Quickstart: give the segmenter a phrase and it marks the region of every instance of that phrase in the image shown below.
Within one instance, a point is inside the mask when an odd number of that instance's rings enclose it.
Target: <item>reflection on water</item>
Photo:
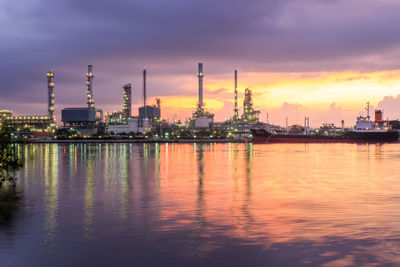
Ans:
[[[13,228],[0,224],[0,266],[58,266],[93,265],[102,266],[135,264],[139,266],[159,265],[192,266],[250,265],[255,266],[277,265],[284,266],[369,266],[387,264],[400,264],[400,215],[400,186],[397,168],[400,162],[400,144],[374,145],[330,144],[290,144],[264,145],[242,144],[45,144],[41,145],[23,145],[18,150],[25,162],[18,175],[17,188],[23,191],[24,198],[18,198],[11,221]]]
[[[51,254],[55,245],[57,234],[57,224],[58,202],[58,145],[52,145],[46,144],[44,151],[44,156],[45,157],[41,158],[43,166],[44,188],[44,198],[45,208],[44,227],[45,229],[43,238],[46,245],[45,246],[50,254]]]

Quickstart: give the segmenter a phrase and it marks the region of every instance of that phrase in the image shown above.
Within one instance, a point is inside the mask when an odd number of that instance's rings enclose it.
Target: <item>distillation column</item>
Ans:
[[[124,103],[123,108],[124,118],[123,118],[126,123],[131,116],[131,106],[132,102],[131,93],[131,84],[129,83],[123,86],[124,95],[123,96]]]
[[[55,122],[56,124],[54,109],[54,83],[53,78],[54,80],[54,71],[48,71],[46,74],[47,78],[48,92],[48,108],[49,130],[50,132],[54,132],[55,128]]]
[[[93,67],[92,65],[88,65],[87,82],[86,81],[87,87],[87,100],[88,108],[93,109],[95,109],[94,105],[93,94],[93,80],[94,76],[93,71]]]

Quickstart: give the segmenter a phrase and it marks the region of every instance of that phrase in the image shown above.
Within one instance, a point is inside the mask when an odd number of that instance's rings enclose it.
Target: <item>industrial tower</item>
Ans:
[[[144,118],[147,118],[147,114],[146,101],[146,76],[147,72],[145,68],[143,71],[143,100],[144,114]]]
[[[259,119],[260,110],[254,110],[253,105],[252,95],[252,91],[248,88],[246,88],[245,91],[245,98],[243,104],[243,113],[242,118],[244,121],[257,122]]]
[[[197,75],[198,79],[198,99],[199,97],[198,108],[200,110],[202,110],[204,106],[203,105],[203,76],[204,78],[203,71],[203,63],[198,63],[198,71]]]
[[[214,114],[209,113],[204,107],[203,96],[203,76],[204,78],[203,69],[203,63],[198,63],[198,71],[197,75],[198,79],[198,103],[197,108],[193,111],[192,115],[193,116],[187,120],[188,124],[195,127],[196,128],[207,128],[212,126],[213,122]]]
[[[237,82],[238,75],[238,71],[236,70],[234,70],[234,88],[235,86],[234,93],[234,118],[236,121],[239,117],[238,99]]]
[[[124,122],[127,122],[128,120],[131,116],[131,108],[132,100],[131,85],[130,83],[123,85],[123,114],[122,118]]]
[[[48,94],[48,112],[49,126],[48,131],[50,132],[54,132],[55,128],[55,122],[56,124],[54,109],[54,80],[53,82],[54,76],[54,71],[51,71],[51,70],[46,73],[47,78]]]
[[[94,76],[93,71],[93,67],[92,65],[88,65],[87,82],[86,81],[87,87],[87,100],[88,108],[91,109],[95,109],[94,105],[93,94],[93,80]]]

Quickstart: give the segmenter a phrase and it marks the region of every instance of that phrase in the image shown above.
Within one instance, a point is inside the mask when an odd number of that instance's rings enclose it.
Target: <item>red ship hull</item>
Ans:
[[[350,143],[355,141],[353,140],[341,138],[306,138],[290,136],[290,137],[286,136],[286,137],[273,136],[269,137],[255,136],[252,140],[253,143]]]
[[[339,135],[323,135],[289,134],[278,134],[272,133],[267,130],[263,128],[255,128],[251,129],[253,136],[252,142],[255,143],[373,143],[390,142],[394,142],[398,141],[399,137],[399,132],[395,131],[380,132],[362,133],[349,132],[345,134]]]

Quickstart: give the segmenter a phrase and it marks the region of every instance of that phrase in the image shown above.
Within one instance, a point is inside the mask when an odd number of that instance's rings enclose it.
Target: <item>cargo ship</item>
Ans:
[[[311,134],[306,131],[303,134],[299,133],[278,133],[267,127],[260,127],[252,128],[251,131],[253,136],[252,141],[254,143],[368,143],[372,142],[376,143],[387,142],[394,142],[399,140],[399,132],[396,130],[392,130],[388,122],[383,120],[382,119],[383,114],[381,110],[375,110],[375,121],[372,121],[369,114],[369,104],[367,104],[367,116],[361,116],[357,117],[357,121],[355,126],[351,128],[346,132],[339,134],[323,135],[325,134]]]

